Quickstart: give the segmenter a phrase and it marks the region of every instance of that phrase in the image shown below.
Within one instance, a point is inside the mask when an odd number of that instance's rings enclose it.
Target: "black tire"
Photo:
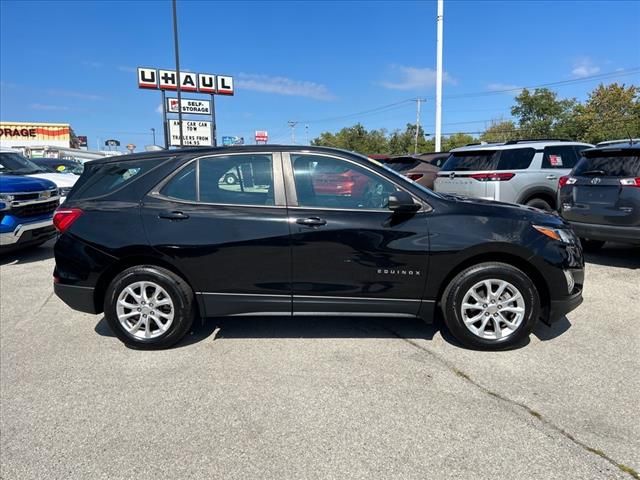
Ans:
[[[553,210],[552,206],[545,200],[541,198],[532,198],[526,202],[526,206],[528,206],[540,209],[540,210],[549,211],[549,212]]]
[[[150,350],[167,348],[180,341],[190,329],[196,314],[196,308],[194,294],[191,288],[182,278],[170,271],[157,266],[143,265],[129,268],[118,274],[113,280],[106,291],[104,303],[104,313],[108,324],[115,335],[127,346],[138,349]],[[142,339],[135,337],[126,331],[119,321],[116,309],[118,297],[127,286],[140,281],[147,281],[154,282],[165,290],[173,302],[174,314],[173,320],[166,332],[154,338]]]
[[[521,343],[528,337],[540,315],[540,299],[538,291],[529,277],[519,269],[511,265],[497,262],[488,262],[475,265],[464,270],[455,276],[444,291],[441,302],[445,323],[451,334],[466,347],[487,350],[499,350],[509,348]],[[524,317],[521,323],[512,333],[500,339],[488,339],[480,337],[473,333],[466,327],[462,318],[461,306],[465,295],[478,282],[489,279],[504,280],[517,288],[522,295],[525,307]]]
[[[228,185],[232,185],[236,184],[238,180],[236,176],[233,174],[227,174],[224,178],[224,182]]]
[[[581,243],[584,251],[589,252],[596,252],[600,250],[604,245],[605,241],[598,240],[594,240],[583,238],[581,238]]]

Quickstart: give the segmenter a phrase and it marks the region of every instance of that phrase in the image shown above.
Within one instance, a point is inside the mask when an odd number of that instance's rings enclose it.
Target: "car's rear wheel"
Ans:
[[[580,238],[583,249],[587,252],[596,252],[600,250],[604,245],[606,241],[596,240],[587,239],[585,238]]]
[[[552,211],[553,209],[549,202],[541,198],[533,198],[526,202],[526,205],[532,207],[537,208],[541,210],[548,211]]]
[[[442,298],[442,306],[446,325],[455,338],[467,347],[486,349],[504,349],[518,344],[528,337],[540,314],[540,299],[537,289],[529,277],[522,271],[508,264],[495,262],[487,262],[470,267],[456,275],[447,287]]]
[[[104,306],[105,317],[114,334],[128,346],[141,349],[158,349],[170,347],[181,339],[189,330],[195,316],[195,306],[193,292],[183,279],[168,270],[154,266],[140,266],[127,269],[116,276],[107,289]]]

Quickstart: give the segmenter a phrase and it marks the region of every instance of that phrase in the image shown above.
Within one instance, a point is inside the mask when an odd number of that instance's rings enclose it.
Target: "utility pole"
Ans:
[[[156,145],[155,128],[151,128],[153,139],[153,143],[154,147]]]
[[[443,0],[437,0],[437,54],[436,77],[436,100],[435,111],[436,115],[435,122],[435,152],[441,152],[441,131],[442,109],[442,88],[443,66],[443,60],[442,56],[443,48],[443,23],[444,11]]]
[[[421,103],[427,100],[424,99],[419,97],[413,100],[417,102],[417,106],[416,129],[415,137],[414,150],[414,154],[418,154],[418,143],[420,128],[420,121]]]
[[[309,145],[309,125],[307,124],[305,124],[305,144],[308,145]]]
[[[178,29],[177,22],[177,9],[176,0],[172,0],[173,20],[174,44],[175,52],[176,74],[177,78],[176,87],[178,106],[178,112],[179,134],[180,137],[179,144],[182,149],[183,145],[183,134],[182,115],[181,92],[181,79],[179,57]]]
[[[298,123],[297,121],[287,121],[288,125],[291,129],[291,141],[294,146],[296,144],[295,139],[295,128]]]

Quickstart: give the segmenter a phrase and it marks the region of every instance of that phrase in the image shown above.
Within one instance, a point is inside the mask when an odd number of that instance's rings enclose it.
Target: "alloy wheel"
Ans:
[[[464,296],[461,308],[462,319],[468,330],[478,337],[489,340],[501,340],[513,334],[523,322],[526,312],[524,298],[518,289],[512,284],[506,281],[497,279],[488,279],[479,282],[472,286]]]
[[[166,290],[156,283],[149,281],[138,281],[127,286],[123,289],[117,299],[116,312],[120,324],[128,334],[136,338],[145,340],[159,337],[167,331],[173,322],[175,310],[173,302]]]

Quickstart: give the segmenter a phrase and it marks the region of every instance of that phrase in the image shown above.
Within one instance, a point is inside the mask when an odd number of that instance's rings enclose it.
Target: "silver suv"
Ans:
[[[450,156],[438,174],[434,187],[436,192],[446,193],[506,202],[523,204],[546,210],[555,210],[559,179],[570,172],[579,159],[580,151],[593,146],[585,143],[561,140],[514,140],[505,143],[475,144],[451,150]]]

